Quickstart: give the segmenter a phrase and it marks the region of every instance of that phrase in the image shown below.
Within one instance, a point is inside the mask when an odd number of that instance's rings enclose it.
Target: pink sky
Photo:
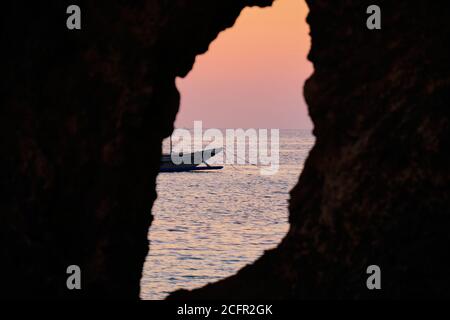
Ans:
[[[202,120],[204,127],[229,128],[303,128],[307,129],[312,127],[303,97],[303,84],[313,71],[312,66],[306,59],[310,46],[309,28],[305,20],[308,10],[304,0],[276,0],[271,8],[247,8],[243,10],[235,25],[221,33],[211,45],[207,53],[197,57],[193,70],[183,79],[177,78],[177,86],[181,94],[181,104],[175,127],[193,127],[193,121]]]

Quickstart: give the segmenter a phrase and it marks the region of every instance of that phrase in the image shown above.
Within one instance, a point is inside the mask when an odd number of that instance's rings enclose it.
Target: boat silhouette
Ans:
[[[218,170],[223,169],[223,166],[213,166],[209,165],[206,161],[223,151],[223,148],[213,148],[215,149],[210,149],[194,152],[187,154],[180,153],[176,154],[172,153],[162,155],[160,168],[160,172],[187,172],[191,171],[214,170]],[[175,163],[174,159],[182,160],[181,163]]]

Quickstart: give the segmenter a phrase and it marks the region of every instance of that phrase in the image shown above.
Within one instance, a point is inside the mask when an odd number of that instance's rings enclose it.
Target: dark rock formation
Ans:
[[[44,2],[15,0],[2,2],[1,40],[2,46],[0,131],[1,147],[0,170],[0,225],[1,297],[27,297],[95,298],[104,297],[138,299],[141,269],[148,250],[147,232],[152,219],[151,207],[155,197],[155,180],[159,167],[162,139],[171,133],[180,98],[174,84],[176,76],[184,76],[191,69],[196,55],[206,51],[210,42],[224,29],[231,26],[244,6],[271,4],[272,0],[239,0],[225,1],[197,0],[73,1],[53,0]],[[68,291],[66,287],[66,268],[74,263],[82,268],[82,291]],[[72,4],[79,4],[82,11],[82,31],[69,31],[66,27],[66,8]]]
[[[189,71],[197,54],[204,52],[220,31],[232,25],[242,8],[249,5],[269,5],[272,0],[198,0],[74,1],[52,0],[44,3],[18,0],[2,2],[2,42],[0,132],[1,146],[0,169],[0,264],[2,297],[121,298],[138,299],[140,273],[148,249],[147,232],[152,219],[151,206],[155,198],[155,178],[158,171],[162,138],[170,134],[180,99],[173,80]],[[336,298],[449,296],[450,280],[445,262],[450,260],[449,156],[446,152],[449,145],[448,111],[450,78],[448,4],[436,1],[377,1],[383,11],[383,30],[370,32],[365,26],[367,0],[309,0],[312,47],[310,56],[316,71],[307,83],[305,91],[317,139],[298,185],[291,193],[290,214],[291,230],[282,243],[233,277],[191,292],[181,291],[172,295],[172,299],[225,298]],[[383,291],[369,292],[365,286],[365,269],[371,263],[382,267]],[[79,2],[83,12],[82,31],[66,30],[66,6]],[[83,273],[83,291],[66,290],[66,267],[72,264],[80,265]]]
[[[447,263],[450,259],[450,218],[449,159],[450,53],[447,46],[450,33],[449,12],[450,4],[438,1],[375,1],[382,9],[382,31],[369,31],[365,26],[366,9],[373,1],[349,0],[307,0],[311,10],[308,20],[311,26],[312,48],[309,58],[314,64],[315,72],[305,85],[305,92],[317,139],[298,184],[291,193],[290,210],[290,231],[279,247],[268,252],[251,266],[247,266],[236,275],[192,292],[180,291],[172,295],[171,299],[260,298],[357,298],[450,297],[450,277]],[[380,265],[382,272],[382,291],[369,291],[366,287],[366,267],[372,264]]]

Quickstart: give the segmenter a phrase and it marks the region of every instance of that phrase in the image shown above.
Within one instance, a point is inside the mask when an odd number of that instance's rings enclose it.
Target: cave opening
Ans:
[[[185,79],[177,79],[176,83],[181,95],[181,103],[175,127],[191,130],[199,120],[203,127],[222,131],[241,128],[245,130],[275,129],[280,131],[278,141],[280,168],[275,175],[262,175],[259,167],[250,163],[225,165],[223,170],[211,172],[162,173],[158,175],[157,186],[158,198],[153,207],[154,221],[149,231],[150,249],[142,274],[141,299],[162,299],[177,289],[193,289],[232,275],[246,265],[252,263],[267,250],[277,246],[289,229],[287,205],[290,191],[297,182],[305,160],[314,143],[311,131],[312,127],[302,93],[302,85],[312,72],[312,66],[306,59],[310,47],[309,30],[306,20],[308,10],[304,0],[276,0],[272,7],[264,8],[251,7],[244,9],[233,27],[222,32],[210,46],[207,53],[197,57],[194,67]],[[164,152],[170,152],[170,142],[166,140],[163,147]],[[252,149],[247,139],[244,143],[244,148]]]

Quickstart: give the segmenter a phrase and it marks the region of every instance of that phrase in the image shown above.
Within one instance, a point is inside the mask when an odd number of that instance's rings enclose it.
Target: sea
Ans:
[[[154,220],[148,234],[150,250],[144,266],[141,282],[141,298],[145,300],[161,300],[176,289],[194,289],[230,276],[257,259],[267,250],[276,247],[288,232],[288,206],[289,192],[297,182],[305,161],[315,141],[310,130],[280,130],[279,139],[280,167],[275,175],[262,175],[260,166],[247,163],[225,165],[222,170],[175,173],[160,173],[157,179],[157,189],[158,197],[153,206]],[[168,152],[169,142],[165,141],[163,149]]]

